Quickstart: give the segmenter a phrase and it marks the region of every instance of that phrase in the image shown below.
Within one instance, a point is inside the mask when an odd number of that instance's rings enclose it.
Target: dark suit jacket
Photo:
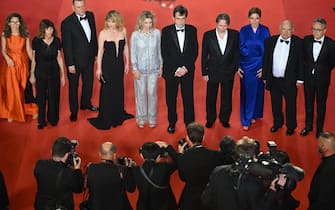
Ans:
[[[171,146],[167,146],[167,150],[173,159],[177,162],[177,166],[180,179],[185,182],[185,185],[179,202],[179,206],[181,210],[206,210],[206,208],[202,205],[200,197],[205,187],[209,180],[209,177],[212,171],[216,166],[220,165],[220,153],[217,151],[210,150],[202,146],[198,147],[194,147],[189,149],[183,154],[175,154],[174,150]]]
[[[302,64],[303,60],[303,56],[302,49],[303,51],[302,40],[298,37],[292,34],[290,45],[290,49],[287,62],[284,79],[284,84],[289,87],[296,86],[297,79],[298,80],[304,81],[303,66]],[[263,79],[266,80],[266,89],[270,91],[273,80],[273,55],[274,51],[279,35],[275,35],[267,39],[265,43],[265,47],[263,65]]]
[[[74,208],[73,196],[72,193],[78,193],[82,192],[83,188],[83,178],[82,173],[80,169],[74,170],[66,166],[64,163],[51,160],[39,160],[36,164],[34,171],[34,173],[37,183],[37,190],[35,202],[35,210],[45,210],[45,207],[51,205],[60,204],[65,207],[69,210],[73,210]]]
[[[82,68],[87,66],[89,62],[94,62],[95,57],[97,53],[98,48],[97,43],[96,29],[94,15],[92,12],[87,11],[86,14],[91,30],[91,40],[92,41],[88,42],[86,35],[75,13],[73,13],[64,19],[61,24],[62,40],[64,55],[66,66],[74,65],[77,67]]]
[[[172,173],[176,170],[176,163],[171,163],[163,162],[157,163],[153,161],[146,160],[142,167],[147,175],[155,184],[163,187],[167,186],[169,188],[163,189],[159,189],[150,184],[145,178],[142,174],[140,170],[140,166],[133,167],[133,175],[139,191],[139,194],[137,204],[137,210],[177,210],[176,201],[170,186],[170,177]]]
[[[311,80],[314,76],[317,80],[317,84],[329,86],[330,82],[331,75],[331,71],[335,65],[335,52],[334,41],[328,37],[325,36],[320,53],[317,60],[314,63],[313,50],[313,44],[314,38],[312,35],[304,36],[304,66],[305,80]],[[312,74],[313,68],[315,71],[314,75]]]
[[[213,29],[204,33],[202,44],[202,58],[201,62],[202,66],[202,75],[208,75],[211,81],[222,81],[226,79],[231,79],[235,74],[238,68],[239,64],[239,53],[240,55],[239,46],[239,33],[235,30],[229,29],[227,30],[228,34],[228,38],[226,48],[224,54],[222,54],[219,45],[216,34],[216,29]]]
[[[118,210],[132,210],[127,196],[125,191],[132,192],[135,190],[135,184],[132,177],[130,168],[115,165],[111,163],[100,163],[88,165],[87,173],[87,184],[89,191],[89,210],[105,210],[109,209]],[[120,172],[123,172],[121,177]]]
[[[188,72],[185,77],[193,76],[195,68],[195,63],[198,53],[197,30],[194,26],[185,24],[185,38],[183,50],[183,54],[181,51],[179,45],[175,24],[166,27],[162,29],[161,47],[163,62],[163,78],[168,79],[174,78],[174,74],[178,67],[186,66]]]

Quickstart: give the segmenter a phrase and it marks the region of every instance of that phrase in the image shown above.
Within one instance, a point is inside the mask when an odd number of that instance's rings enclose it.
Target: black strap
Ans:
[[[89,167],[91,164],[91,162],[90,162],[86,165],[84,175],[84,188],[83,197],[82,201],[84,201],[88,199],[89,195],[87,186],[88,172]]]
[[[161,186],[156,184],[148,177],[146,173],[142,167],[138,167],[140,168],[140,171],[146,180],[154,187],[158,189],[166,189],[169,187],[167,186]]]

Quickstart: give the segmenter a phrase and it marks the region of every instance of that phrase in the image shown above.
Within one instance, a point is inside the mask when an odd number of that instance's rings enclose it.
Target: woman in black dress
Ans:
[[[38,35],[32,40],[33,56],[31,70],[30,82],[36,86],[36,95],[38,107],[38,129],[43,129],[46,125],[46,119],[53,126],[57,125],[59,118],[60,85],[64,86],[65,84],[63,61],[61,55],[61,44],[60,40],[57,36],[57,33],[54,25],[49,19],[44,19],[40,22]],[[48,101],[48,111],[46,117],[46,104]]]
[[[121,15],[118,11],[113,10],[107,13],[105,20],[105,28],[99,33],[98,44],[97,66],[96,75],[101,83],[99,107],[99,112],[98,117],[89,119],[89,122],[98,129],[105,130],[122,124],[124,120],[134,118],[134,116],[127,113],[124,109],[124,73],[128,73],[129,67],[129,53],[126,36],[127,38],[126,32]]]

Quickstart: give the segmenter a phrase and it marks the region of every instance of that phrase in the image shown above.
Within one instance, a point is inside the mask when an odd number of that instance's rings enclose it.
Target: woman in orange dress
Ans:
[[[7,118],[9,123],[13,121],[25,122],[25,115],[32,115],[34,119],[37,118],[37,114],[38,112],[36,104],[25,104],[24,99],[24,92],[29,74],[29,59],[31,59],[32,51],[30,44],[29,35],[26,25],[20,14],[12,13],[6,19],[4,30],[1,37],[3,59],[0,65],[0,118]]]

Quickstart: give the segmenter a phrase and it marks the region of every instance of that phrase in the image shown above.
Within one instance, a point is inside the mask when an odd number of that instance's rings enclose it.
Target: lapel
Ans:
[[[222,56],[222,53],[220,49],[216,33],[216,30],[214,29],[211,35],[211,46],[213,46],[213,47],[216,52],[216,54]]]
[[[313,62],[314,64],[313,49],[313,39],[314,39],[312,36],[308,42],[308,47],[307,45],[308,49],[308,54],[309,60],[310,58]]]
[[[174,25],[173,25],[170,31],[171,35],[172,38],[174,42],[177,47],[177,48],[179,51],[180,53],[180,49],[177,35],[176,29]]]
[[[76,14],[74,12],[72,16],[73,17],[73,21],[75,26],[76,27],[78,28],[80,32],[87,42],[88,42],[88,40],[84,30]],[[91,26],[91,22],[89,17],[88,19],[88,23],[89,21],[90,28],[92,28]],[[92,29],[91,32],[92,34]]]
[[[232,40],[233,38],[230,33],[229,29],[227,29],[227,37],[228,35],[226,47],[225,51],[223,55],[225,57],[227,54],[228,53],[231,51],[232,44],[233,40]]]
[[[323,55],[326,51],[326,48],[328,43],[327,42],[326,38],[325,36],[322,44],[322,47],[321,47],[319,55],[316,61],[315,62],[315,63],[319,63],[318,62],[321,56],[321,59]]]

